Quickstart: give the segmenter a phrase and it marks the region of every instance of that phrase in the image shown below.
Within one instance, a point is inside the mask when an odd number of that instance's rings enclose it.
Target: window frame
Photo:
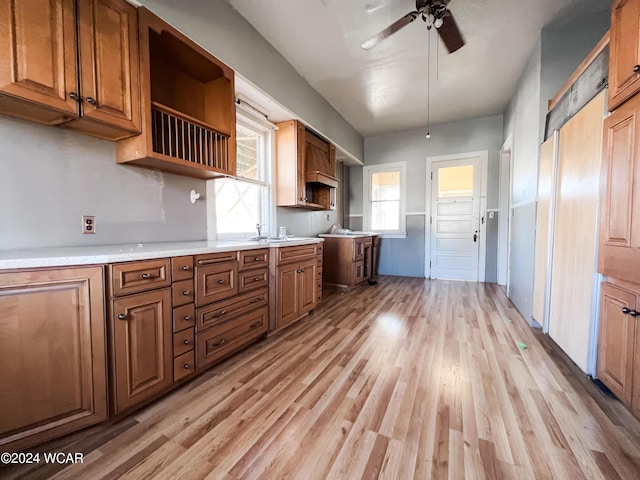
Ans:
[[[378,173],[399,172],[400,177],[399,222],[399,228],[395,230],[375,230],[383,238],[407,238],[406,225],[406,161],[364,166],[363,169],[363,231],[372,231],[372,207],[371,190],[372,175]]]

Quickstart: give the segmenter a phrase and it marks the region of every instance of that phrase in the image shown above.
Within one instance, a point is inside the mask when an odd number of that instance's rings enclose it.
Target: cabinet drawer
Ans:
[[[291,263],[317,256],[317,244],[311,244],[309,245],[305,245],[289,247],[281,247],[277,248],[277,264]]]
[[[317,267],[321,268],[323,265],[323,258],[322,256],[318,256],[316,260]]]
[[[269,251],[267,247],[263,249],[253,250],[239,251],[239,270],[241,271],[255,268],[268,267],[269,257]]]
[[[268,269],[265,268],[260,270],[253,270],[239,273],[239,292],[241,293],[259,288],[268,286],[269,277],[268,273]]]
[[[233,251],[229,252],[225,252],[208,254],[199,255],[195,256],[195,267],[209,265],[226,262],[237,261],[238,253],[237,251]]]
[[[268,305],[268,289],[263,289],[257,291],[239,295],[235,298],[197,309],[197,331],[201,332],[216,325],[224,323],[233,318],[260,307]]]
[[[194,349],[175,358],[173,362],[173,381],[176,382],[181,379],[195,372],[195,361]]]
[[[321,279],[323,274],[323,268],[322,266],[318,266],[317,268],[316,266],[316,277]]]
[[[114,297],[145,291],[157,288],[165,287],[170,285],[169,263],[169,259],[153,260],[111,264],[109,267],[111,282],[111,292]]]
[[[194,331],[193,327],[173,334],[173,357],[177,357],[185,353],[194,348]]]
[[[187,328],[195,326],[195,307],[192,303],[173,309],[173,333],[178,332]]]
[[[194,275],[194,261],[193,256],[184,256],[180,257],[175,257],[171,259],[172,282],[189,279],[192,279]]]
[[[238,269],[237,262],[227,262],[200,267],[196,268],[196,305],[201,306],[236,295],[238,292],[238,286],[237,281]]]
[[[197,334],[197,344],[196,348],[198,369],[209,365],[225,357],[256,339],[267,332],[268,316],[268,309],[264,307],[219,326]]]
[[[189,303],[193,303],[195,299],[194,284],[194,279],[189,279],[173,283],[172,288],[172,301],[173,307],[184,305]]]

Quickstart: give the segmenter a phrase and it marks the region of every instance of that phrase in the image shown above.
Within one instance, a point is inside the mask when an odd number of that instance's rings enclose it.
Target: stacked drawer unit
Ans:
[[[266,335],[268,324],[268,286],[269,282],[268,269],[268,248],[261,249],[200,255],[195,257],[196,287],[196,321],[195,330],[196,352],[196,367],[202,369],[219,361],[261,337]]]
[[[171,291],[172,297],[173,369],[173,379],[175,383],[195,373],[195,299],[194,276],[194,256],[183,256],[171,258],[172,284]]]

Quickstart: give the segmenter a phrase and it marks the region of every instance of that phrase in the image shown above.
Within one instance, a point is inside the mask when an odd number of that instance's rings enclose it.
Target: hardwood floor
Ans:
[[[90,429],[30,451],[85,452],[84,463],[69,466],[45,465],[0,470],[2,478],[111,479],[115,478],[194,479],[443,479],[640,479],[640,424],[615,400],[601,393],[585,376],[566,364],[548,340],[531,330],[496,285],[390,277],[381,277],[378,285],[361,287],[326,298],[313,314],[289,328],[231,358],[156,403],[109,426]]]

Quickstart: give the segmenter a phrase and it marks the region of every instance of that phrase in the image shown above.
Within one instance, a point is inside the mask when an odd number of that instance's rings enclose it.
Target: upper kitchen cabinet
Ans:
[[[609,82],[609,110],[611,111],[640,90],[640,0],[616,0],[612,6],[611,31],[611,48]]]
[[[338,183],[336,176],[336,153],[335,146],[306,129],[304,125],[295,120],[278,123],[278,129],[276,133],[277,177],[277,205],[285,207],[299,207],[320,210],[336,210],[336,190]]]
[[[234,71],[146,9],[140,8],[139,13],[140,68],[142,135],[119,142],[117,146],[117,161],[198,178],[211,178],[226,175],[235,175],[235,155],[236,145],[234,89]]]
[[[16,0],[0,2],[0,113],[51,125],[59,125],[105,139],[117,140],[140,133],[140,122],[137,25],[137,13],[135,8],[123,0],[53,0],[45,2],[37,0]]]

